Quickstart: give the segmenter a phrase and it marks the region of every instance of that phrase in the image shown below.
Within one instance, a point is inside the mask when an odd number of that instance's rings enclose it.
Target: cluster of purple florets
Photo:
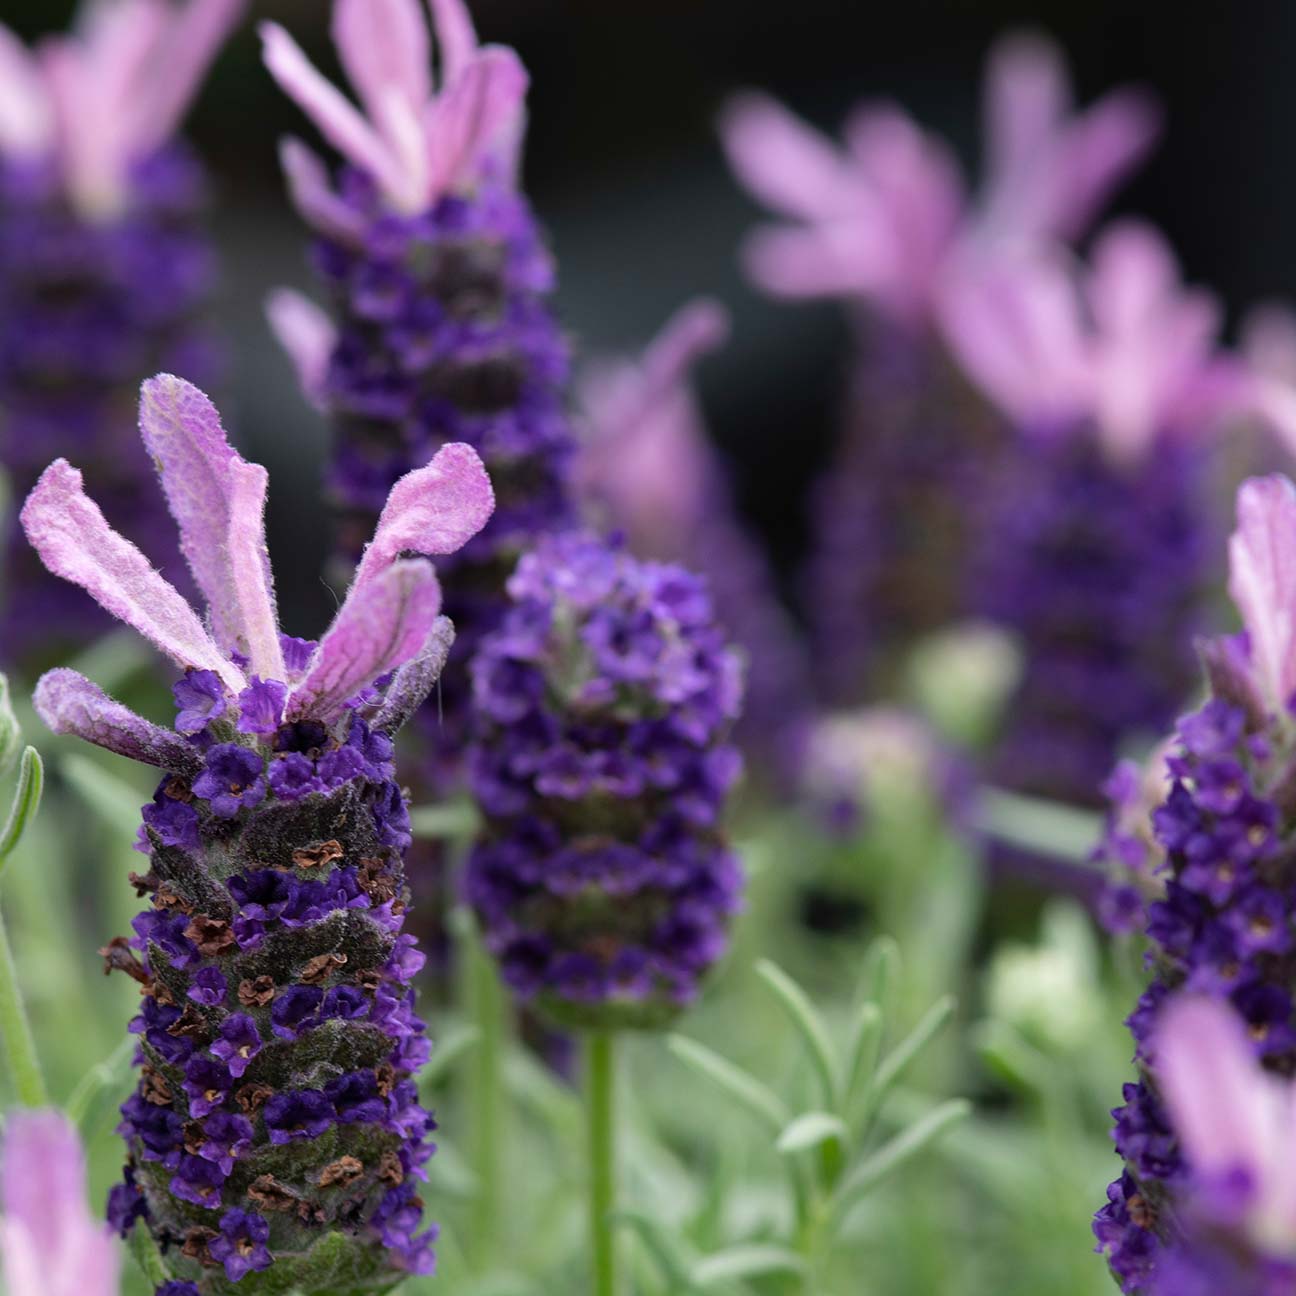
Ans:
[[[0,465],[10,475],[15,496],[20,499],[52,457],[61,453],[81,466],[95,496],[124,533],[160,559],[173,551],[171,524],[159,496],[142,486],[152,477],[135,428],[135,401],[140,375],[164,369],[210,383],[219,365],[215,342],[197,319],[214,285],[214,253],[196,223],[203,201],[202,176],[195,162],[181,151],[167,150],[140,164],[132,175],[131,204],[124,215],[91,222],[68,207],[52,165],[0,165]],[[0,639],[9,662],[52,644],[70,648],[108,624],[88,597],[48,575],[23,540],[15,522],[4,543],[7,584]]]
[[[1178,988],[1228,999],[1246,1022],[1257,1057],[1278,1074],[1296,1071],[1296,1031],[1293,1022],[1296,934],[1291,917],[1291,856],[1281,836],[1285,822],[1274,796],[1284,796],[1270,736],[1242,707],[1217,696],[1178,724],[1176,752],[1167,761],[1173,781],[1168,796],[1152,816],[1153,843],[1123,833],[1108,854],[1125,860],[1145,888],[1149,856],[1158,860],[1163,893],[1145,907],[1154,978],[1127,1021],[1136,1043],[1136,1060],[1145,1063],[1161,1005]],[[1175,1137],[1150,1078],[1125,1086],[1125,1104],[1115,1111],[1114,1139],[1127,1171],[1108,1189],[1108,1201],[1094,1221],[1096,1235],[1125,1291],[1143,1291],[1158,1269],[1167,1231],[1164,1212],[1184,1171]]]
[[[738,905],[742,871],[717,828],[724,800],[740,770],[740,757],[724,739],[741,708],[742,665],[715,622],[705,584],[679,567],[636,561],[618,545],[575,532],[551,538],[522,560],[508,586],[512,605],[501,626],[484,641],[472,664],[476,732],[469,756],[470,782],[489,825],[468,863],[467,891],[510,986],[561,1014],[582,1018],[622,1010],[629,1024],[662,1016],[695,995],[701,977],[725,949],[728,920]]]
[[[324,398],[337,423],[338,441],[329,484],[341,508],[355,518],[354,534],[343,535],[345,549],[356,553],[399,476],[425,463],[447,441],[467,442],[477,450],[490,472],[498,503],[489,524],[446,567],[513,558],[537,536],[570,518],[567,478],[574,443],[561,396],[569,365],[566,345],[546,301],[554,286],[554,267],[525,198],[506,185],[484,182],[471,197],[447,195],[422,216],[404,217],[388,212],[369,179],[350,169],[342,177],[343,196],[363,218],[366,232],[360,247],[321,237],[316,243],[315,262],[339,304],[341,331],[326,378]]]
[[[202,1270],[219,1268],[233,1282],[272,1265],[276,1249],[300,1255],[318,1233],[343,1230],[376,1271],[431,1272],[435,1229],[420,1229],[422,1207],[412,1182],[424,1176],[434,1119],[420,1106],[413,1076],[431,1053],[410,983],[425,961],[412,936],[402,933],[407,900],[398,852],[409,841],[407,807],[393,780],[392,741],[357,712],[379,696],[370,689],[333,725],[284,720],[285,684],[254,679],[238,697],[229,697],[213,672],[191,671],[176,684],[177,726],[195,748],[192,768],[169,773],[147,807],[140,843],[153,865],[135,884],[153,903],[133,921],[134,935],[105,949],[108,965],[137,979],[144,999],[129,1029],[139,1037],[140,1086],[122,1108],[121,1132],[131,1153],[125,1176],[110,1198],[109,1218],[125,1233],[143,1216],[161,1245],[198,1273],[170,1285],[174,1296],[201,1291]],[[301,670],[312,644],[284,639],[290,674]]]
[[[991,497],[984,527],[985,553],[975,572],[976,611],[1020,634],[1025,652],[1023,678],[1006,711],[1006,728],[996,746],[990,777],[1003,787],[1074,804],[1094,804],[1097,790],[1131,735],[1157,736],[1166,731],[1195,681],[1194,639],[1202,627],[1202,598],[1216,546],[1205,492],[1202,450],[1163,439],[1140,464],[1113,465],[1092,437],[1077,434],[1042,436],[1004,472]]]
[[[164,845],[196,849],[200,843],[200,824],[219,832],[219,821],[231,821],[267,802],[295,802],[311,795],[327,795],[355,782],[364,784],[381,843],[403,851],[411,842],[407,807],[394,780],[394,744],[386,734],[373,730],[353,709],[344,741],[336,739],[324,726],[309,720],[283,721],[288,688],[284,682],[254,678],[235,700],[228,697],[216,672],[192,669],[172,687],[177,707],[175,729],[190,739],[202,768],[190,782],[179,786],[170,775],[162,780],[151,803],[142,808],[143,824],[136,848],[148,854],[153,836]],[[308,641],[281,636],[290,673],[303,668],[314,645]],[[352,702],[356,708],[378,697],[372,690]]]

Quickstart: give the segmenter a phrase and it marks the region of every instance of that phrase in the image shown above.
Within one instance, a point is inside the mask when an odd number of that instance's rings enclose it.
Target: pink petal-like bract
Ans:
[[[34,709],[54,734],[72,734],[125,757],[162,768],[179,771],[201,767],[201,757],[196,748],[173,731],[153,724],[110,697],[86,677],[71,669],[59,668],[46,672],[38,681],[33,697]]]
[[[464,443],[451,443],[442,447],[428,464],[403,476],[393,486],[378,522],[375,533],[362,558],[354,578],[353,593],[382,574],[401,554],[440,555],[456,552],[484,526],[494,509],[494,496],[489,477],[476,452]]]
[[[453,83],[464,70],[478,49],[478,40],[468,9],[462,0],[428,0],[438,42],[442,86]]]
[[[1237,528],[1229,541],[1229,591],[1249,636],[1252,665],[1267,703],[1276,709],[1284,708],[1296,687],[1296,487],[1284,476],[1249,479],[1240,486],[1237,499]]]
[[[333,188],[325,163],[310,149],[295,137],[286,137],[280,142],[279,155],[293,205],[306,222],[320,231],[344,242],[357,242],[362,235],[364,224],[359,214],[339,197]]]
[[[421,655],[437,623],[441,604],[440,588],[432,564],[424,559],[400,559],[363,585],[356,581],[314,654],[303,679],[292,688],[285,711],[288,719],[304,715],[328,724],[341,710],[346,702],[379,677]]]
[[[384,94],[392,89],[417,110],[431,95],[430,63],[431,55],[427,21],[417,0],[334,0],[332,36],[344,69],[370,117],[377,118]]]
[[[485,156],[516,119],[526,95],[529,77],[518,56],[510,49],[491,45],[483,49],[427,109],[425,122],[430,164],[429,181],[430,197],[437,197],[466,177],[481,157]]]
[[[309,298],[293,289],[282,288],[273,291],[266,300],[266,316],[279,343],[291,361],[302,391],[315,406],[323,410],[324,386],[329,364],[337,342],[337,328],[329,314]]]
[[[1193,1174],[1204,1178],[1241,1172],[1248,1176],[1257,1194],[1263,1195],[1274,1187],[1269,1169],[1282,1139],[1285,1109],[1280,1081],[1262,1071],[1248,1042],[1244,1026],[1228,1002],[1193,996],[1172,1000],[1163,1011],[1153,1043],[1157,1080]]]
[[[324,137],[345,157],[361,169],[370,173],[390,196],[410,202],[406,181],[387,145],[354,105],[318,72],[291,36],[278,24],[266,21],[260,25],[265,65],[282,88],[311,119]]]
[[[87,590],[110,614],[132,627],[182,667],[215,671],[229,690],[235,694],[247,685],[242,672],[227,660],[184,598],[159,574],[140,550],[110,528],[99,508],[85,495],[81,473],[59,458],[46,469],[24,504],[20,518],[26,536],[50,572]]]
[[[0,1254],[3,1260],[4,1286],[9,1296],[117,1296],[120,1264],[119,1250],[108,1226],[92,1214],[87,1203],[87,1175],[85,1158],[77,1132],[65,1116],[53,1110],[17,1111],[7,1117],[0,1155],[3,1165],[0,1192]]]
[[[171,375],[159,375],[142,385],[139,419],[142,439],[157,467],[171,512],[179,525],[182,551],[208,604],[213,630],[221,647],[248,657],[253,672],[265,678],[282,679],[284,670],[263,525],[267,477],[264,468],[243,461],[229,444],[217,410],[197,387]]]

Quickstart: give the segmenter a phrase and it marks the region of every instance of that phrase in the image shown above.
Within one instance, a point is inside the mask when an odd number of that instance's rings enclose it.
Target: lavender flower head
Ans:
[[[1152,817],[1153,851],[1163,856],[1159,885],[1144,909],[1152,980],[1129,1019],[1142,1077],[1124,1088],[1124,1104],[1114,1112],[1116,1146],[1126,1165],[1093,1225],[1101,1249],[1127,1292],[1191,1291],[1185,1275],[1213,1272],[1220,1262],[1211,1249],[1219,1234],[1242,1234],[1265,1255],[1216,1291],[1290,1291],[1296,1252],[1273,1230],[1275,1195],[1288,1192],[1286,1169],[1276,1182],[1268,1166],[1253,1159],[1256,1142],[1242,1143],[1247,1122],[1265,1123],[1269,1080],[1248,1080],[1255,1103],[1235,1102],[1240,1073],[1254,1067],[1288,1078],[1296,1067],[1292,959],[1296,936],[1292,921],[1292,706],[1296,682],[1296,489],[1283,477],[1248,480],[1238,494],[1238,526],[1230,543],[1230,592],[1242,616],[1245,634],[1210,641],[1201,649],[1212,695],[1200,709],[1180,720],[1167,766],[1172,782]],[[1195,1082],[1190,1073],[1202,1067],[1167,1014],[1166,1003],[1179,990],[1227,1004],[1246,1031],[1199,1008],[1195,1033],[1210,1065]],[[1288,1285],[1264,1286],[1276,1272]]]
[[[420,1230],[416,1190],[434,1122],[419,1105],[412,1077],[430,1050],[409,983],[422,958],[402,928],[408,901],[400,855],[410,839],[407,809],[394,775],[392,735],[421,703],[445,659],[450,634],[430,556],[453,552],[485,524],[494,501],[476,452],[455,443],[395,485],[336,619],[317,645],[280,634],[264,537],[265,471],[234,453],[206,396],[180,379],[162,375],[143,385],[139,427],[180,532],[180,547],[207,602],[206,622],[106,520],[82,489],[81,474],[61,459],[46,470],[21,511],[26,535],[51,571],[81,586],[181,667],[176,730],[145,722],[72,670],[51,670],[38,683],[34,703],[46,724],[162,770],[137,843],[151,866],[134,884],[152,903],[103,954],[141,986],[137,1091],[121,1109],[128,1166],[108,1205],[111,1221],[125,1233],[142,1219],[184,1292],[212,1296],[239,1282],[249,1291],[333,1292],[342,1273],[351,1292],[387,1290],[403,1273],[430,1271],[433,1230]]]
[[[1091,267],[1080,271],[1059,254],[1037,253],[967,270],[948,291],[944,307],[946,331],[963,364],[1013,426],[1017,451],[986,488],[970,594],[978,612],[1020,635],[1026,663],[989,775],[1014,790],[1078,804],[1097,804],[1099,785],[1129,740],[1162,734],[1194,682],[1191,642],[1202,625],[1217,531],[1209,491],[1209,436],[1248,391],[1241,368],[1215,351],[1219,308],[1206,293],[1181,286],[1173,254],[1155,230],[1124,222],[1105,231],[1095,245]]]
[[[734,171],[753,195],[789,222],[757,231],[744,246],[745,267],[756,284],[781,298],[840,297],[852,306],[860,328],[844,434],[835,463],[816,493],[814,554],[807,576],[808,601],[828,698],[836,703],[857,704],[894,684],[895,658],[919,636],[967,612],[963,575],[968,544],[967,500],[975,497],[1004,440],[997,420],[953,366],[938,328],[941,303],[952,277],[1005,247],[1080,235],[1121,180],[1145,156],[1158,131],[1158,112],[1138,90],[1115,91],[1082,112],[1074,112],[1065,68],[1058,48],[1041,37],[1017,34],[998,42],[988,60],[984,114],[986,169],[979,197],[973,201],[950,148],[890,103],[864,103],[847,119],[843,147],[830,142],[764,95],[745,95],[726,112],[720,128]]]
[[[110,1228],[92,1216],[86,1202],[87,1178],[85,1155],[76,1131],[60,1112],[44,1110],[9,1114],[0,1154],[0,1270],[8,1296],[117,1296],[120,1256]]]
[[[316,235],[313,259],[329,293],[333,318],[299,296],[280,292],[270,302],[271,322],[294,360],[307,395],[333,420],[337,438],[328,483],[342,520],[341,557],[354,562],[392,483],[452,440],[473,445],[491,472],[499,502],[490,524],[446,567],[447,609],[460,631],[456,656],[463,659],[504,610],[502,585],[518,556],[540,535],[571,520],[567,480],[573,443],[561,396],[568,369],[567,348],[546,301],[554,286],[554,267],[516,180],[528,76],[513,50],[479,43],[462,0],[436,0],[430,5],[439,53],[439,76],[434,83],[428,26],[418,0],[335,0],[332,32],[345,72],[361,100],[358,108],[321,77],[282,27],[262,25],[266,66],[345,160],[335,189],[323,162],[298,140],[285,140],[281,154],[293,201]]]
[[[133,432],[134,391],[141,374],[169,367],[209,380],[217,367],[216,347],[199,319],[214,279],[214,256],[197,222],[204,203],[201,168],[173,138],[211,60],[243,11],[245,0],[111,0],[86,7],[73,34],[46,38],[33,53],[0,25],[0,462],[21,499],[53,454],[71,454],[85,466],[93,490],[134,539],[159,556],[166,551],[165,510],[145,487],[149,466]],[[21,661],[52,644],[66,647],[107,624],[89,600],[47,578],[15,527],[7,534],[0,639],[10,660]]]
[[[742,693],[741,662],[718,629],[703,582],[677,566],[638,561],[617,545],[576,531],[546,540],[522,560],[508,587],[513,606],[498,629],[485,639],[472,665],[476,730],[469,756],[471,786],[486,818],[486,829],[469,860],[466,889],[508,985],[566,1025],[659,1026],[696,995],[701,978],[725,949],[728,921],[740,902],[742,874],[718,827],[726,795],[739,773],[740,759],[725,737],[739,713]]]
[[[576,466],[576,486],[595,524],[621,531],[636,556],[681,564],[706,576],[718,619],[747,655],[746,706],[736,731],[740,745],[784,783],[790,778],[810,708],[809,667],[799,633],[780,602],[766,555],[737,515],[726,466],[709,443],[703,414],[689,379],[689,368],[702,356],[722,343],[728,332],[728,317],[718,304],[700,298],[678,311],[639,361],[606,362],[592,367],[581,383],[578,399],[589,431]]]

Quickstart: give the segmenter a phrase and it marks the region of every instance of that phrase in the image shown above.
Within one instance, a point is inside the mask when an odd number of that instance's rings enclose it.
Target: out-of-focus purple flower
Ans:
[[[1127,220],[1112,226],[1096,241],[1089,268],[1080,267],[1055,251],[1039,247],[1011,252],[961,269],[942,294],[941,313],[946,336],[966,371],[1017,426],[1038,438],[1062,438],[1084,429],[1113,464],[1128,470],[1144,461],[1162,436],[1190,440],[1217,426],[1224,415],[1251,399],[1242,365],[1217,351],[1221,310],[1210,293],[1183,286],[1173,254],[1163,237],[1151,227]]]
[[[85,1158],[77,1133],[62,1113],[51,1111],[15,1112],[7,1117],[0,1157],[0,1267],[8,1296],[117,1296],[120,1265],[118,1249],[107,1226],[89,1211],[86,1199],[87,1177]]]
[[[971,204],[951,151],[892,104],[862,104],[847,121],[843,147],[836,146],[767,97],[751,94],[734,101],[721,121],[721,133],[735,172],[756,197],[796,223],[759,232],[747,243],[746,260],[750,273],[765,289],[784,296],[861,296],[907,325],[921,325],[935,311],[949,271],[1000,247],[1047,236],[1078,235],[1114,188],[1145,155],[1157,135],[1159,114],[1143,93],[1127,90],[1111,93],[1088,110],[1075,115],[1060,51],[1041,37],[1014,34],[1001,41],[991,53],[986,80],[985,132],[987,173],[979,202]]]
[[[60,187],[83,216],[98,221],[119,215],[131,199],[133,169],[166,145],[197,92],[208,66],[245,9],[245,0],[117,0],[92,7],[71,35],[46,38],[38,51],[29,53],[8,29],[0,25],[0,154],[14,163],[48,167],[57,173]]]
[[[742,705],[741,664],[713,619],[704,584],[680,568],[641,561],[589,534],[576,532],[551,538],[521,561],[508,586],[514,606],[497,631],[485,640],[472,665],[478,730],[469,756],[471,784],[488,824],[469,861],[465,887],[506,980],[516,992],[566,1020],[659,1025],[696,994],[702,978],[726,948],[728,923],[741,898],[742,872],[720,833],[719,816],[742,763],[725,738]]]

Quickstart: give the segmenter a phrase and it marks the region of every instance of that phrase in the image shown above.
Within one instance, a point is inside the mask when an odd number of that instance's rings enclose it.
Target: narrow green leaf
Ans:
[[[798,1116],[787,1125],[781,1133],[776,1143],[777,1150],[784,1155],[795,1154],[833,1140],[843,1145],[848,1137],[847,1127],[839,1117],[823,1111],[811,1111]]]
[[[952,996],[945,996],[936,1002],[924,1015],[913,1029],[877,1067],[870,1091],[870,1103],[876,1105],[919,1054],[951,1018],[957,1004]]]
[[[803,1039],[819,1084],[824,1105],[835,1110],[839,1100],[837,1073],[838,1064],[829,1034],[822,1017],[802,988],[786,973],[770,960],[762,959],[756,965],[757,974],[771,990],[782,1005]]]
[[[712,1082],[768,1127],[776,1138],[789,1122],[790,1114],[778,1096],[760,1080],[704,1045],[683,1036],[672,1035],[667,1038],[667,1048],[679,1060]]]
[[[694,1266],[690,1275],[694,1286],[705,1288],[730,1281],[754,1278],[775,1273],[803,1273],[807,1269],[804,1258],[789,1248],[772,1244],[749,1244],[735,1246],[707,1256]]]
[[[459,1060],[476,1046],[482,1036],[480,1030],[474,1026],[461,1026],[437,1040],[431,1057],[418,1076],[421,1092],[428,1093],[450,1071]]]
[[[0,832],[0,873],[21,839],[29,823],[39,808],[44,782],[43,764],[36,749],[29,746],[24,751],[20,762],[17,788],[7,822]]]
[[[838,1192],[834,1206],[839,1219],[877,1185],[915,1157],[956,1124],[967,1118],[972,1110],[972,1104],[963,1098],[945,1102],[884,1144],[845,1179]]]
[[[848,1109],[867,1090],[876,1070],[883,1034],[883,1015],[877,1003],[870,1001],[863,1004],[858,1013],[847,1067],[845,1096]]]
[[[883,934],[872,941],[865,956],[863,979],[863,999],[875,1003],[885,1018],[889,1004],[889,996],[899,982],[901,959],[899,946],[895,939]]]
[[[670,1235],[657,1221],[638,1211],[623,1208],[613,1212],[610,1218],[616,1224],[628,1228],[635,1233],[659,1266],[667,1280],[671,1293],[687,1293],[694,1289],[689,1270],[689,1260],[681,1243]]]

